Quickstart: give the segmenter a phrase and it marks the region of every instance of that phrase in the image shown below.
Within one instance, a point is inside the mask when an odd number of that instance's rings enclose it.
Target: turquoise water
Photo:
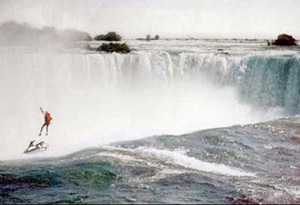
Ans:
[[[1,163],[0,196],[1,203],[39,203],[43,204],[70,203],[190,203],[228,204],[227,196],[238,197],[243,194],[266,203],[294,203],[298,200],[297,195],[298,191],[299,175],[300,147],[296,145],[293,133],[299,132],[299,117],[252,125],[238,126],[205,130],[178,136],[172,135],[161,135],[133,141],[121,142],[97,148],[86,149],[66,156],[56,158],[36,159],[10,161]]]
[[[286,48],[266,47],[263,40],[237,40],[215,39],[140,41],[127,39],[127,43],[135,50],[129,55],[99,53],[80,49],[40,50],[29,48],[0,48],[0,142],[2,146],[0,153],[0,203],[38,203],[42,204],[69,203],[194,203],[223,204],[230,203],[230,197],[237,198],[244,195],[262,203],[299,203],[299,195],[300,152],[299,145],[299,49],[295,47]],[[44,140],[50,145],[47,151],[30,155],[23,154],[30,140]],[[51,112],[53,119],[47,136],[37,137],[43,118],[38,107]],[[90,46],[97,46],[100,42],[92,42]]]

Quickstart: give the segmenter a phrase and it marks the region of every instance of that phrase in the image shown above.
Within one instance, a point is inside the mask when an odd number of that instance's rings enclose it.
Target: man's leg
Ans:
[[[47,123],[44,123],[41,128],[39,135],[40,137],[42,132],[42,131],[44,127],[46,124]]]
[[[48,128],[49,124],[47,124],[46,127],[46,135],[48,135]]]

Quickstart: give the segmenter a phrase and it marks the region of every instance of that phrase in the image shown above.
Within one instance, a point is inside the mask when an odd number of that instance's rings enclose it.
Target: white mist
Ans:
[[[204,76],[195,79],[180,77],[173,69],[170,58],[165,52],[160,58],[151,58],[151,53],[140,52],[128,55],[110,54],[94,54],[21,51],[8,51],[0,53],[1,79],[0,109],[1,117],[0,142],[2,146],[0,153],[0,160],[31,157],[22,153],[31,140],[45,139],[50,145],[49,151],[34,156],[57,156],[76,151],[86,147],[97,146],[111,142],[137,139],[153,135],[168,134],[181,134],[202,129],[222,127],[238,124],[252,123],[272,119],[279,116],[269,115],[253,111],[250,106],[241,104],[233,88],[213,84]],[[37,137],[43,121],[43,116],[39,109],[40,106],[52,114],[53,120],[49,128],[49,136]]]

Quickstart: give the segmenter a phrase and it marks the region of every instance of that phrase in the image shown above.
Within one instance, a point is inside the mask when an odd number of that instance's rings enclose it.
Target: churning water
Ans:
[[[300,70],[299,53],[298,49],[279,49],[262,46],[263,41],[206,40],[174,40],[144,41],[128,40],[127,43],[135,50],[129,54],[107,54],[77,49],[43,50],[24,48],[0,48],[0,124],[1,142],[0,160],[4,160],[1,169],[2,184],[1,193],[5,193],[9,196],[0,200],[5,203],[13,202],[50,203],[117,203],[121,202],[160,203],[226,203],[224,197],[242,192],[257,197],[272,199],[274,195],[284,202],[294,200],[298,193],[293,183],[298,180],[293,177],[299,168],[300,149],[288,140],[295,139],[296,128],[288,129],[298,120],[299,106]],[[40,138],[47,141],[51,147],[45,152],[33,155],[24,155],[23,151],[31,140]],[[49,111],[53,117],[48,136],[37,137],[44,118],[38,107]]]

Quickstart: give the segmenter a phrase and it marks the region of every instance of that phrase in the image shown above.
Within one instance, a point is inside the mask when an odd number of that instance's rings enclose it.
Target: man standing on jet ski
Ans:
[[[42,108],[40,107],[41,112],[44,114],[44,119],[45,121],[41,128],[39,135],[40,137],[44,127],[46,126],[46,135],[48,135],[48,127],[50,124],[50,120],[51,122],[52,118],[49,112],[48,111],[44,112]]]

